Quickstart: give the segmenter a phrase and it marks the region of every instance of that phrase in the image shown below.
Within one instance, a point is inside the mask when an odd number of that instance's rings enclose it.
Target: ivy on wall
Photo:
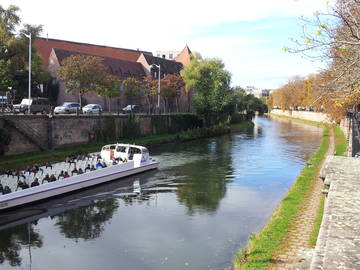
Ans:
[[[5,152],[5,148],[10,144],[11,140],[11,133],[9,128],[3,127],[4,128],[0,128],[0,155],[3,155]]]
[[[129,114],[127,118],[121,121],[115,117],[106,117],[99,119],[96,124],[89,133],[91,139],[89,140],[102,142],[115,140],[120,137],[130,139],[136,138],[141,136],[141,118],[137,115],[133,114]],[[202,127],[202,121],[196,115],[190,114],[166,114],[162,115],[151,115],[151,131],[153,135],[166,134],[171,134],[196,128]]]

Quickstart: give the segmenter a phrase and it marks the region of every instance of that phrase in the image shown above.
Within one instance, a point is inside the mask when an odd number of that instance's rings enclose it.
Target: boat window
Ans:
[[[121,152],[125,153],[126,151],[126,147],[124,146],[117,146],[116,150],[117,152]]]
[[[130,152],[134,154],[140,154],[141,152],[141,150],[137,148],[130,148]]]

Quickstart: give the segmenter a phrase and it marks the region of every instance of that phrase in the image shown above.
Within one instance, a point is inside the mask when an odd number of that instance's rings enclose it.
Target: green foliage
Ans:
[[[129,77],[122,81],[125,88],[124,94],[130,99],[130,104],[133,105],[133,98],[135,98],[139,96],[141,92],[142,88],[142,82],[133,77]]]
[[[336,155],[340,156],[344,156],[344,155],[347,150],[347,142],[346,138],[344,134],[339,126],[335,126],[334,130],[335,140],[335,151]]]
[[[19,30],[20,34],[17,38],[15,31],[19,27],[21,20],[18,15],[19,9],[18,7],[11,5],[5,10],[0,4],[0,91],[7,91],[10,89],[16,89],[16,101],[20,100],[27,95],[28,89],[28,57],[29,39],[25,36],[31,33],[33,41],[42,32],[42,25],[35,25],[24,24],[22,28]],[[42,64],[40,55],[36,51],[36,50],[32,45],[32,60],[31,58],[32,76],[31,86],[33,95],[41,95],[40,91],[37,89],[38,85],[43,84],[48,80],[48,73],[42,70],[41,66]]]
[[[222,122],[227,119],[227,116],[232,114],[233,110],[233,92],[230,86],[231,74],[224,69],[224,65],[222,61],[218,59],[193,59],[188,67],[181,71],[182,76],[186,85],[186,89],[194,89],[195,91],[193,102],[197,115],[204,120],[204,124],[207,126],[217,123]]]
[[[267,112],[268,111],[267,106],[263,100],[256,97],[252,94],[246,94],[245,90],[240,87],[235,87],[234,89],[233,87],[234,97],[234,102],[238,112],[245,112],[245,110],[248,115],[254,115],[256,111],[257,112],[261,115]]]
[[[5,147],[10,144],[11,140],[11,134],[9,129],[5,128],[0,128],[0,154],[3,155],[5,150]]]
[[[248,120],[247,117],[247,115],[240,113],[234,113],[231,118],[231,122],[232,124],[239,123],[244,122],[242,121]]]
[[[162,134],[169,133],[171,134],[186,130],[195,128],[202,127],[202,121],[196,115],[192,114],[172,114],[170,115],[164,114],[160,115],[152,115],[151,120],[151,127],[154,134]]]
[[[105,142],[116,139],[116,133],[115,126],[116,128],[115,121],[115,117],[107,117],[99,120],[93,131],[95,134],[95,140],[99,142],[100,141]]]
[[[135,138],[140,137],[141,133],[140,132],[140,120],[138,116],[134,114],[129,114],[128,119],[128,120],[124,126],[123,129],[123,136],[126,138],[132,139]]]
[[[227,128],[214,128],[215,133],[211,133],[211,129],[207,129],[207,131],[200,131],[198,128],[195,132],[191,130],[170,134],[146,135],[148,136],[133,138],[121,138],[117,137],[118,134],[114,132],[115,117],[110,117],[114,120],[108,120],[106,126],[111,129],[111,126],[113,126],[112,134],[108,136],[114,135],[113,139],[109,140],[105,140],[107,135],[101,132],[100,128],[102,123],[99,121],[98,125],[93,131],[96,136],[96,141],[84,144],[62,147],[55,150],[50,150],[38,152],[23,153],[23,154],[8,156],[0,156],[0,171],[10,168],[14,168],[23,169],[35,163],[40,164],[44,164],[47,162],[56,162],[63,161],[66,157],[98,151],[104,144],[115,143],[117,142],[122,143],[136,143],[140,145],[148,146],[179,141],[193,140],[199,138],[225,134],[229,132]],[[233,131],[237,131],[241,128],[248,127],[252,127],[254,124],[250,121],[246,121],[241,123],[232,125],[229,128]],[[188,131],[192,135],[185,135]]]
[[[64,82],[66,87],[66,91],[72,93],[77,93],[79,96],[79,101],[81,105],[81,98],[85,93],[90,92],[99,92],[105,95],[110,91],[107,90],[112,89],[115,80],[109,78],[108,70],[106,66],[105,66],[101,57],[93,56],[73,55],[63,60],[59,69],[59,75],[60,79]]]

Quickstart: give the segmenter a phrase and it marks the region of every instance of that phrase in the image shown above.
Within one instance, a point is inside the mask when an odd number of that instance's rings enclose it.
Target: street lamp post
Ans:
[[[24,34],[24,35],[29,38],[29,72],[28,77],[29,75],[28,93],[29,98],[27,99],[29,99],[28,108],[28,112],[30,115],[31,109],[30,110],[31,104],[31,41],[32,41],[31,37],[31,33],[28,34],[30,35]]]
[[[154,66],[158,68],[159,69],[158,78],[158,93],[157,108],[160,113],[160,84],[161,68],[159,63],[159,65],[153,64],[150,66]]]

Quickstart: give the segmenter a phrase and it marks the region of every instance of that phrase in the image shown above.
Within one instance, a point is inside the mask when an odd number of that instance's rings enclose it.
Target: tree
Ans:
[[[109,75],[105,78],[104,83],[104,84],[98,87],[97,91],[98,95],[109,99],[109,112],[111,112],[111,99],[114,98],[119,97],[120,95],[120,90],[119,88],[121,83],[119,79],[115,76],[111,75]]]
[[[19,8],[12,5],[5,9],[0,4],[0,75],[0,82],[1,90],[15,88],[17,91],[17,95],[20,99],[26,95],[28,90],[28,48],[29,40],[25,34],[31,33],[34,40],[41,32],[42,30],[42,25],[34,25],[24,24],[20,31],[19,37],[16,37],[15,31],[19,26],[21,20],[17,13],[19,12]],[[32,83],[31,87],[32,93],[41,94],[37,91],[38,85],[47,83],[49,79],[49,74],[41,69],[41,58],[34,47],[32,47]]]
[[[123,82],[124,88],[125,86],[125,90],[124,94],[128,97],[130,101],[130,105],[134,105],[133,103],[133,99],[139,96],[141,92],[142,88],[142,86],[141,82],[137,79],[133,77],[127,77]]]
[[[186,89],[195,89],[194,100],[193,99],[196,112],[203,120],[206,126],[225,120],[226,116],[228,116],[232,113],[233,103],[233,92],[230,86],[230,82],[231,76],[229,72],[224,69],[224,65],[222,61],[218,59],[194,59],[181,73],[186,85]]]
[[[109,83],[108,78],[108,72],[107,68],[103,63],[103,59],[99,57],[95,56],[72,55],[62,61],[61,66],[59,69],[59,78],[65,83],[66,91],[71,93],[78,94],[80,106],[82,103],[82,97],[85,93],[90,92],[94,92],[101,91]]]
[[[179,112],[179,98],[181,93],[181,89],[183,89],[185,85],[185,84],[181,76],[177,74],[167,74],[161,81],[161,90],[160,92],[165,104],[165,111],[167,107],[169,112],[170,110],[170,105],[175,99],[175,103],[177,112]]]
[[[185,90],[187,94],[188,98],[188,110],[190,113],[191,109],[191,94],[194,90],[195,85],[196,81],[194,76],[192,75],[196,73],[200,63],[202,59],[201,55],[199,53],[195,53],[191,55],[191,60],[190,65],[180,71],[180,74],[183,79],[185,83]]]
[[[156,80],[154,80],[150,77],[144,77],[142,81],[141,82],[142,94],[145,98],[146,102],[148,106],[148,113],[150,114],[153,110],[153,106],[154,100],[157,95],[158,87],[158,81]]]
[[[359,103],[360,97],[360,26],[359,22],[360,10],[360,0],[337,0],[334,6],[329,6],[327,13],[317,13],[313,19],[303,19],[304,36],[303,36],[304,42],[296,41],[296,47],[288,49],[290,52],[301,53],[313,59],[319,59],[327,62],[328,66],[326,71],[322,72],[321,94],[317,101],[323,104],[337,104],[338,117],[342,117],[348,108]]]

